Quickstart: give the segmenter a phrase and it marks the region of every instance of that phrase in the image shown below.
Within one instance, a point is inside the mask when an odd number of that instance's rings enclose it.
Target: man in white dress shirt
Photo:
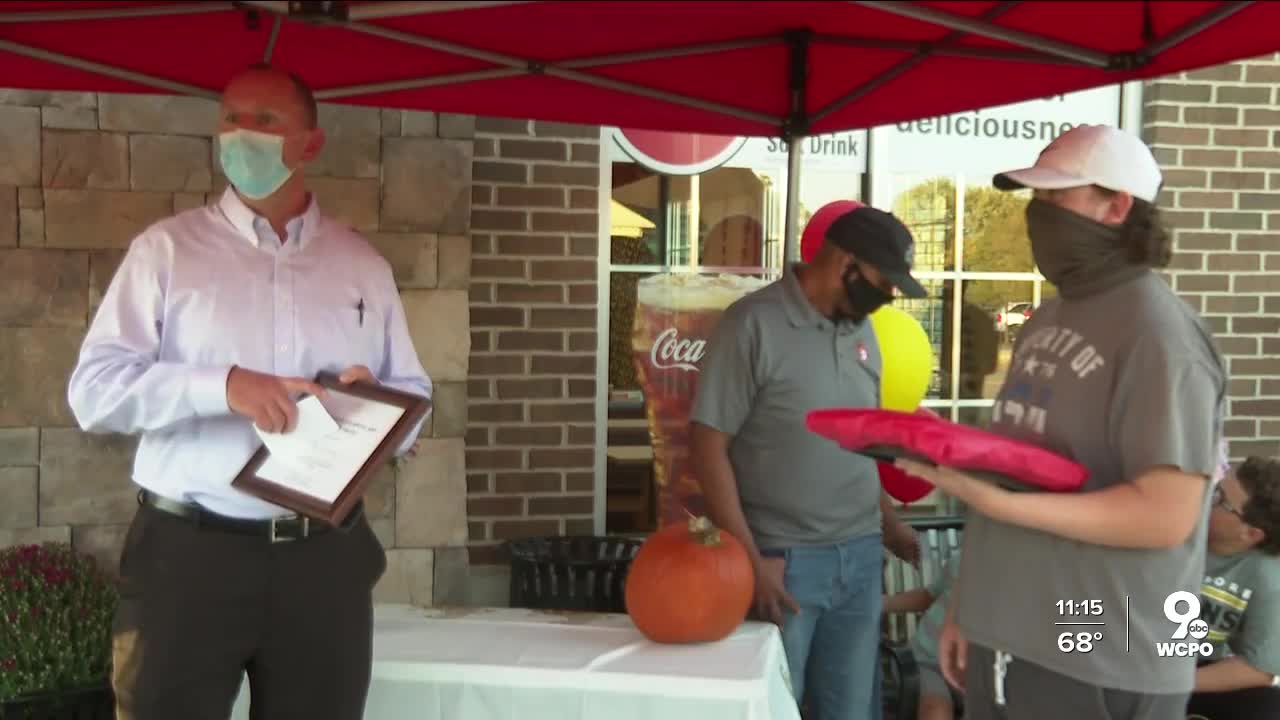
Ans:
[[[429,396],[432,388],[411,341],[390,265],[358,234],[324,216],[306,187],[303,169],[324,146],[313,96],[300,79],[257,65],[234,78],[224,90],[219,127],[220,161],[231,186],[215,203],[157,222],[135,238],[102,300],[69,383],[69,402],[79,424],[86,432],[142,435],[133,470],[141,501],[119,560],[123,594],[115,622],[113,683],[119,718],[127,720],[226,720],[245,672],[249,673],[254,717],[353,720],[362,716],[370,678],[373,587],[386,569],[385,553],[361,511],[339,530],[301,521],[287,511],[231,488],[231,481],[260,444],[253,426],[279,433],[295,423],[297,395],[320,390],[308,380],[323,370]],[[410,450],[416,431],[398,452]]]

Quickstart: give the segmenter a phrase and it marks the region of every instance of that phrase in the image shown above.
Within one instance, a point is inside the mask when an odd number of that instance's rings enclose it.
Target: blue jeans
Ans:
[[[834,545],[795,547],[779,551],[766,551],[762,554],[785,558],[784,582],[787,591],[802,609],[798,615],[784,609],[783,642],[791,674],[793,692],[798,702],[808,700],[811,720],[880,720],[881,714],[878,650],[881,625],[883,544],[879,533]]]

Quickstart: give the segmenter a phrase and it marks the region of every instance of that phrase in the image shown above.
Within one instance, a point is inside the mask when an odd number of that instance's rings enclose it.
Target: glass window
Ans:
[[[678,511],[672,504],[694,482],[687,466],[687,421],[702,346],[728,300],[780,277],[783,264],[786,188],[785,153],[753,139],[734,162],[694,175],[667,175],[626,160],[611,161],[609,330],[607,339],[609,408],[608,421],[606,527],[607,532],[647,532]],[[860,167],[840,168],[838,158],[817,155],[803,165],[799,212],[801,229],[817,209],[834,200],[861,198],[864,175]],[[852,140],[825,148],[848,156]]]
[[[616,170],[611,206],[611,235],[614,240],[621,238],[630,242],[613,243],[610,261],[613,266],[657,265],[695,272],[705,265],[714,269],[770,267],[773,247],[782,243],[782,209],[776,206],[784,199],[776,190],[777,180],[770,175],[743,168],[718,168],[696,176],[672,176],[637,170],[633,163],[613,163]]]
[[[1025,210],[1030,197],[1029,192],[1003,192],[989,185],[972,185],[965,188],[964,205],[964,221],[963,266],[966,271],[997,273],[1032,273],[1035,268],[1026,233]]]
[[[908,227],[917,241],[916,272],[930,294],[925,300],[899,300],[899,306],[916,316],[932,341],[937,367],[925,404],[955,422],[984,427],[989,421],[991,404],[1001,387],[1011,361],[1013,339],[1039,302],[1043,279],[1036,273],[1026,237],[1024,213],[1028,193],[1005,193],[987,185],[967,185],[964,175],[927,175],[906,173],[892,174],[884,185],[893,193],[889,207]],[[912,514],[949,513],[957,510],[951,501],[932,495],[912,505]]]
[[[1039,305],[1055,291],[1035,269],[1023,218],[1029,194],[999,192],[990,184],[993,172],[1030,165],[1048,142],[1072,126],[1088,123],[1119,124],[1122,109],[1119,85],[1029,102],[897,124],[863,132],[806,139],[801,163],[799,232],[821,206],[838,199],[863,200],[895,213],[911,229],[916,240],[915,273],[930,294],[925,299],[896,301],[919,320],[932,341],[937,366],[924,404],[952,420],[986,428],[993,401],[1009,369],[1013,341]],[[609,416],[607,529],[612,533],[651,530],[660,511],[654,483],[678,482],[682,450],[680,437],[651,434],[653,404],[645,405],[642,368],[655,347],[676,362],[696,356],[697,337],[679,335],[660,348],[654,333],[637,332],[638,290],[643,279],[675,273],[702,278],[723,274],[769,281],[781,275],[787,186],[786,146],[777,140],[755,138],[741,142],[723,165],[693,176],[655,172],[619,144],[606,154],[612,179],[608,361]],[[688,384],[668,375],[650,392],[672,405],[692,400]],[[931,496],[909,508],[914,513],[956,512],[956,504]],[[650,300],[669,292],[667,304],[678,304],[676,294],[690,289],[664,280],[664,289],[649,288]],[[670,320],[677,332],[697,332],[698,322]],[[707,146],[727,147],[721,137]]]

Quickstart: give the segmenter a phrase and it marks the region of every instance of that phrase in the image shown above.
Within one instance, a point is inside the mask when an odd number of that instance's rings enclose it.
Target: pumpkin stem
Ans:
[[[713,525],[709,518],[702,516],[690,517],[688,524],[689,531],[695,541],[705,546],[715,546],[720,544],[720,530]]]

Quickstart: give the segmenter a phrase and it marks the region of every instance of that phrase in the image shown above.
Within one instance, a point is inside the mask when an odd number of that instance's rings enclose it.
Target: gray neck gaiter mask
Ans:
[[[1149,271],[1146,266],[1135,264],[1128,258],[1123,242],[1121,228],[1106,225],[1040,199],[1032,199],[1026,210],[1026,219],[1033,257],[1041,273],[1055,286],[1062,297],[1069,299],[1086,297],[1116,286]]]

